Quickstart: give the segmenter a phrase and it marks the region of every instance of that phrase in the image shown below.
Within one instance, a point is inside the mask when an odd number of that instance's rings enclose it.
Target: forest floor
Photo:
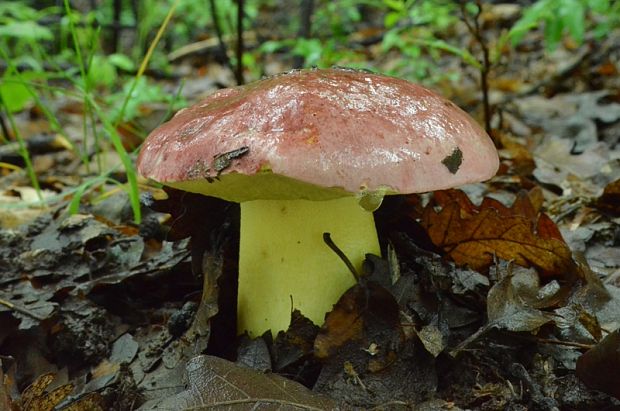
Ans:
[[[536,410],[620,410],[620,356],[620,257],[620,33],[578,46],[565,41],[554,53],[545,52],[539,36],[525,50],[515,51],[493,68],[490,87],[493,134],[500,147],[501,169],[490,181],[432,194],[387,198],[376,216],[381,242],[389,252],[371,260],[373,286],[362,282],[347,292],[342,301],[356,301],[365,294],[368,304],[354,304],[355,320],[332,321],[320,329],[294,313],[294,324],[286,333],[251,340],[235,336],[234,325],[237,206],[223,202],[151,187],[143,180],[142,223],[135,225],[127,192],[110,186],[84,197],[76,214],[66,213],[73,197],[62,194],[66,187],[78,187],[91,172],[55,138],[45,117],[34,108],[16,117],[27,140],[40,139],[43,149],[33,153],[33,164],[45,196],[57,199],[47,208],[26,207],[37,198],[24,171],[10,171],[0,176],[0,348],[0,409],[52,410],[55,405],[67,410],[305,409]],[[434,88],[477,117],[482,113],[477,72],[452,55],[444,55],[438,67],[462,70],[460,80],[435,83]],[[188,60],[178,66],[186,74],[183,95],[191,104],[223,85],[235,85],[228,69],[213,62],[198,70]],[[67,131],[81,135],[83,115],[73,100],[52,101]],[[161,115],[165,108],[145,106],[142,122]],[[220,287],[203,290],[202,275],[219,281]],[[272,61],[273,73],[289,69],[286,62]],[[100,160],[113,165],[120,162],[112,151]],[[161,86],[174,91],[180,80],[168,79]],[[344,316],[341,301],[329,316]],[[350,336],[351,321],[360,321],[360,329]]]

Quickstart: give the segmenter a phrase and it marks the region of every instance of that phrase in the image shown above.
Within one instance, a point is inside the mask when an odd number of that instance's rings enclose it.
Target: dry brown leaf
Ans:
[[[529,176],[536,167],[536,165],[530,148],[508,134],[503,132],[497,132],[497,135],[502,146],[502,164],[506,164],[510,174],[513,174],[521,176]]]
[[[333,310],[327,314],[326,319],[314,342],[314,353],[317,358],[324,359],[334,354],[346,344],[352,341],[359,341],[366,346],[371,342],[387,346],[391,345],[384,340],[399,340],[403,338],[400,321],[398,304],[392,294],[379,284],[370,281],[355,285],[345,292],[335,305]]]
[[[40,376],[29,386],[23,391],[21,400],[17,408],[22,411],[52,411],[73,391],[74,387],[72,384],[65,384],[56,388],[49,392],[46,391],[54,379],[54,373],[48,373]],[[100,399],[98,394],[92,393],[91,394],[81,398],[67,406],[61,409],[71,411],[101,411]]]
[[[445,204],[440,211],[436,211],[433,203],[428,205],[423,214],[422,223],[433,243],[439,247],[459,265],[467,265],[479,271],[486,271],[492,263],[494,256],[510,261],[525,267],[535,267],[542,275],[549,276],[564,277],[575,270],[571,251],[563,240],[555,224],[545,215],[536,213],[532,205],[526,205],[523,197],[511,208],[505,207],[495,200],[485,199],[480,207],[476,208],[464,202],[461,195],[451,195],[459,200]]]
[[[187,376],[188,386],[186,390],[161,400],[157,405],[157,409],[186,411],[193,410],[221,409],[234,410],[314,410],[337,409],[337,403],[327,397],[314,393],[299,383],[271,373],[267,374],[241,366],[217,357],[203,355],[192,358],[187,364]]]
[[[608,184],[605,188],[603,193],[597,201],[596,205],[599,209],[614,215],[620,215],[620,178]]]

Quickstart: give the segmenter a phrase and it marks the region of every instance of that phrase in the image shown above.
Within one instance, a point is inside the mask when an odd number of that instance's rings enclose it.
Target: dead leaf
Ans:
[[[526,176],[531,175],[535,168],[535,162],[530,149],[524,143],[504,132],[498,131],[497,135],[502,146],[500,153],[503,160],[502,163],[507,163],[511,174]]]
[[[620,367],[620,332],[617,330],[608,335],[595,346],[580,357],[577,362],[576,372],[578,377],[590,388],[602,391],[613,396],[620,400],[620,373],[617,372]]]
[[[404,338],[400,324],[399,307],[393,295],[386,289],[377,283],[370,281],[358,284],[346,291],[335,305],[333,310],[327,314],[326,319],[314,343],[314,351],[317,358],[323,359],[333,355],[348,342],[355,341],[360,341],[362,346],[366,347],[373,343],[386,347],[393,345],[394,340],[398,341]]]
[[[58,304],[50,301],[54,296],[54,292],[46,288],[36,287],[28,280],[24,280],[17,283],[5,286],[3,290],[0,290],[0,312],[7,310],[11,312],[14,317],[20,320],[19,329],[26,330],[38,326],[40,322],[51,317],[55,310]]]
[[[508,208],[491,199],[485,199],[480,207],[476,208],[463,201],[463,195],[457,195],[458,200],[446,203],[440,211],[436,211],[432,203],[425,208],[421,223],[434,244],[439,247],[459,265],[466,265],[478,271],[486,271],[493,262],[494,256],[527,267],[534,267],[544,276],[564,277],[576,270],[571,251],[563,240],[555,224],[545,214],[539,214],[536,221],[532,221],[534,213],[530,206],[525,206],[522,199],[512,208]]]
[[[519,294],[524,291],[528,294],[530,286],[537,287],[537,277],[528,275],[527,271],[520,271],[517,275],[509,274],[494,285],[489,291],[487,298],[487,314],[490,326],[515,332],[530,332],[535,331],[543,325],[553,320],[552,316],[527,304],[526,297]],[[525,282],[529,283],[526,287],[520,286],[515,286],[515,276],[524,277]]]
[[[617,216],[620,215],[620,178],[610,183],[606,186],[602,195],[598,199],[596,203],[596,207],[601,210]]]
[[[56,388],[49,392],[45,391],[55,378],[53,373],[48,373],[40,376],[29,386],[23,391],[19,405],[20,411],[53,411],[60,403],[64,401],[74,388],[73,384],[65,384]],[[93,393],[73,402],[62,409],[66,411],[104,411],[100,404],[99,394]]]
[[[591,179],[600,173],[605,165],[609,162],[609,156],[610,150],[608,145],[603,142],[598,142],[588,146],[578,154],[573,154],[574,144],[570,139],[550,136],[545,138],[542,144],[535,149],[534,153],[537,167],[533,173],[537,180],[543,183],[552,184],[565,190],[569,188],[566,180],[571,175],[578,180],[586,180]],[[595,193],[599,189],[595,184],[591,184],[590,191]]]
[[[535,307],[535,300],[531,295],[540,289],[538,276],[531,270],[521,269],[513,271],[510,266],[505,274],[489,291],[487,297],[487,314],[488,322],[464,340],[456,347],[450,351],[450,355],[455,356],[472,343],[493,329],[499,329],[514,332],[535,332],[544,325],[554,320],[554,316]]]
[[[298,409],[313,410],[336,409],[337,405],[333,400],[313,393],[302,385],[275,374],[264,374],[248,368],[242,367],[218,357],[202,355],[192,358],[187,365],[188,389],[172,397],[165,399],[158,404],[158,409],[188,410],[193,409],[220,409],[241,410],[252,409],[293,410]]]
[[[432,325],[428,325],[423,327],[417,334],[424,347],[433,357],[437,357],[445,348],[445,344],[443,336],[441,332],[437,326]]]
[[[293,310],[291,317],[291,323],[289,327],[286,331],[280,331],[273,342],[272,351],[274,367],[276,371],[281,373],[288,367],[306,359],[313,354],[314,346],[314,341],[320,328],[307,318],[298,310]]]

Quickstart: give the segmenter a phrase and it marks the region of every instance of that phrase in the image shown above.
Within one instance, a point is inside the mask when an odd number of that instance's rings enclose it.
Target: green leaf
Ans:
[[[32,72],[22,72],[19,76],[15,75],[11,75],[6,72],[0,83],[0,97],[5,106],[10,113],[18,112],[23,110],[32,103],[33,99],[32,91],[30,86],[24,82],[41,78],[43,77],[42,73]]]
[[[539,26],[541,22],[551,14],[550,11],[553,7],[553,0],[540,0],[530,7],[529,7],[524,11],[523,15],[513,26],[509,31],[508,37],[511,41],[513,47],[520,43],[527,33]]]
[[[132,72],[136,70],[136,66],[134,62],[131,58],[124,54],[119,53],[115,53],[108,56],[108,60],[111,64],[120,69],[127,72]]]
[[[399,30],[392,29],[386,32],[383,38],[382,43],[382,50],[387,51],[393,48],[402,49],[406,48],[406,42],[402,38]]]
[[[22,22],[16,21],[10,21],[0,27],[0,37],[7,37],[25,40],[36,41],[53,40],[54,36],[49,28],[38,25],[35,21],[26,21]]]
[[[594,12],[603,14],[609,11],[610,5],[610,4],[609,0],[588,0],[587,2],[587,6]]]
[[[454,46],[442,40],[436,39],[421,39],[414,42],[424,45],[428,47],[434,48],[448,52],[457,56],[463,60],[466,63],[478,69],[481,69],[481,64],[468,50]]]
[[[402,14],[398,12],[390,12],[385,15],[384,22],[384,26],[388,29],[392,28],[399,22],[402,17]]]
[[[262,53],[268,54],[273,53],[289,45],[287,41],[283,40],[281,41],[271,40],[270,40],[265,42],[260,45],[259,50]]]
[[[562,37],[562,33],[564,28],[561,19],[555,18],[550,18],[545,21],[544,37],[545,39],[545,46],[547,50],[551,51],[555,50],[560,42]]]
[[[305,65],[314,65],[318,62],[321,57],[323,50],[323,45],[319,39],[312,39],[298,38],[294,47],[291,54],[303,56],[305,60]]]
[[[69,204],[68,209],[68,214],[73,215],[78,213],[81,201],[85,191],[92,183],[88,180],[87,182],[79,186],[73,194],[73,196]]]
[[[405,6],[406,8],[405,2],[401,0],[383,0],[383,4],[393,11],[398,11],[400,12],[405,11]]]
[[[583,5],[580,1],[574,0],[567,0],[561,4],[560,15],[562,26],[567,28],[572,38],[579,44],[583,43],[585,28],[585,10]]]
[[[88,69],[87,75],[91,85],[111,87],[116,81],[118,76],[116,69],[106,57],[99,55],[95,55],[92,59],[92,63]]]
[[[32,97],[28,89],[25,85],[17,83],[10,83],[2,82],[0,85],[0,96],[7,110],[13,113],[18,112],[26,108],[32,102]]]

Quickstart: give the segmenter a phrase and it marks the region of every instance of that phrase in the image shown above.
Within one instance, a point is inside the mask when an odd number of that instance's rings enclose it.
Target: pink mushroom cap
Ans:
[[[209,186],[228,175],[254,176],[271,174],[337,192],[336,196],[378,192],[393,194],[433,191],[488,179],[496,173],[499,163],[498,155],[493,143],[483,129],[467,114],[450,101],[423,87],[398,78],[349,69],[308,69],[288,72],[238,87],[220,90],[194,106],[181,110],[169,121],[152,132],[143,144],[137,163],[139,172],[144,176],[165,184],[182,187],[187,182],[193,182],[189,191],[203,191],[209,195]],[[256,190],[241,195],[223,196],[234,201],[286,197],[281,188],[270,194],[268,188],[261,187],[261,194]]]

